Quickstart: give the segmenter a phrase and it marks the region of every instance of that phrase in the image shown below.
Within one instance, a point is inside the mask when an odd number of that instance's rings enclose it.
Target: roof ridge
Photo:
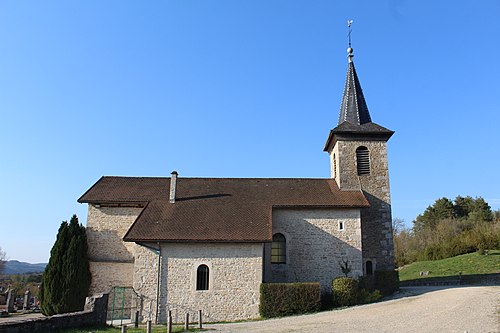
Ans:
[[[211,180],[209,179],[218,180],[220,179],[225,180],[331,180],[327,177],[184,177],[178,176],[178,179],[200,179]],[[116,178],[133,179],[170,179],[170,176],[150,176],[152,177],[144,176],[102,176],[101,179],[106,178],[111,178],[118,179]]]

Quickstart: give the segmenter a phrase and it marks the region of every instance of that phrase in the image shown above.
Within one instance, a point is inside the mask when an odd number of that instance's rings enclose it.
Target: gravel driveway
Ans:
[[[405,287],[394,299],[378,303],[307,315],[260,321],[225,324],[206,325],[210,332],[227,333],[246,333],[257,332],[262,333],[293,332],[400,332],[470,332],[491,332],[500,333],[500,286],[472,286],[468,287]]]

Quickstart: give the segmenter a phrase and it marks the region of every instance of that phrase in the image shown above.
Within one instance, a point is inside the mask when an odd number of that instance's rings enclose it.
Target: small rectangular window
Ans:
[[[339,230],[344,230],[344,223],[343,222],[339,222],[338,226],[339,228]]]

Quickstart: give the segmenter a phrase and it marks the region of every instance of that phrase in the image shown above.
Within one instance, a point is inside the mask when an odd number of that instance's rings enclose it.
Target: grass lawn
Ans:
[[[427,278],[453,276],[463,275],[500,273],[500,250],[490,250],[487,255],[482,255],[475,253],[467,254],[435,261],[426,261],[416,262],[402,267],[399,271],[399,275],[400,281],[412,280],[422,278]],[[420,277],[419,273],[422,271],[429,271],[429,275]]]
[[[88,333],[92,332],[99,333],[103,332],[110,333],[121,333],[121,327],[105,327],[103,328],[88,328],[70,329],[57,331],[57,333]],[[128,326],[127,329],[127,333],[142,333],[146,332],[146,327],[144,326],[137,328],[132,327]],[[151,331],[154,333],[166,333],[168,328],[164,325],[162,326],[153,326]],[[183,325],[173,325],[173,332],[186,332]],[[190,328],[189,332],[200,332],[204,330]]]

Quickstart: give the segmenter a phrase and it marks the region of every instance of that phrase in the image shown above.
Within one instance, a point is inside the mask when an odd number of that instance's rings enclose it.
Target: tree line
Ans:
[[[458,196],[453,200],[444,197],[437,200],[413,221],[413,228],[405,228],[403,220],[395,218],[393,224],[395,255],[395,260],[398,267],[417,261],[436,260],[478,251],[482,253],[492,249],[500,249],[500,210],[492,211],[488,203],[481,197],[475,198]]]

